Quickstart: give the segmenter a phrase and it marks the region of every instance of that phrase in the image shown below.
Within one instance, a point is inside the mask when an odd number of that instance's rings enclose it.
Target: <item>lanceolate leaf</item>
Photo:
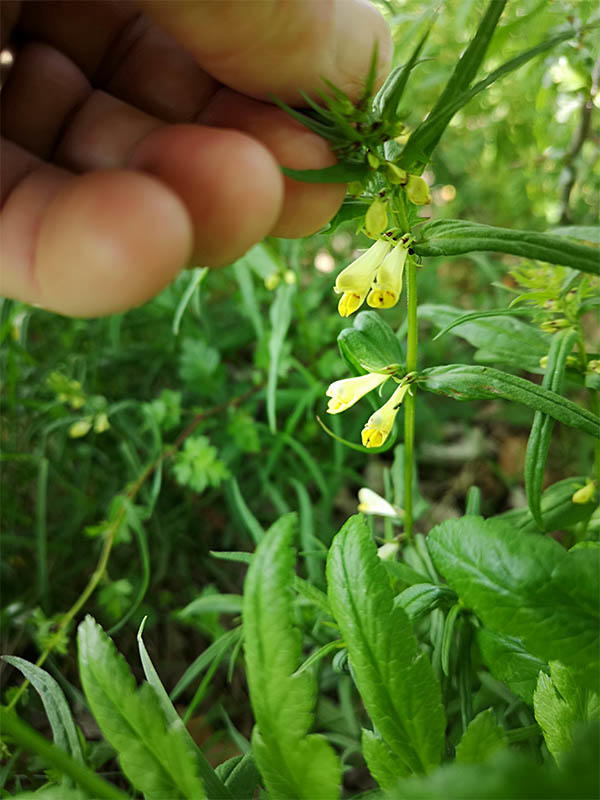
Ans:
[[[162,800],[166,797],[199,800],[205,796],[202,782],[198,776],[195,758],[187,739],[182,723],[167,724],[155,692],[147,683],[137,690],[134,679],[124,659],[118,652],[112,642],[89,615],[79,627],[78,640],[80,677],[90,709],[108,741],[117,750],[123,771],[131,782],[149,800]],[[228,797],[226,792],[220,797]]]
[[[441,95],[426,121],[419,126],[409,139],[402,155],[401,165],[412,165],[411,157],[420,156],[422,160],[420,166],[424,166],[454,113],[448,110],[453,102],[465,93],[475,76],[482,62],[500,17],[506,4],[506,0],[491,0],[474,37],[458,62]],[[436,120],[435,128],[430,121],[432,117]],[[418,163],[418,158],[413,159]]]
[[[456,112],[465,105],[475,96],[503,76],[517,69],[538,55],[551,49],[558,44],[574,36],[576,32],[572,29],[563,32],[525,51],[506,62],[470,88],[457,96],[450,99],[444,106],[434,110],[422,124],[414,131],[405,147],[400,160],[400,165],[406,169],[422,171],[428,159],[448,124]]]
[[[553,539],[524,533],[497,519],[485,521],[479,517],[464,517],[460,520],[450,520],[432,530],[427,540],[435,565],[466,605],[473,609],[487,627],[500,634],[518,637],[526,650],[544,661],[558,660],[578,671],[585,683],[595,685],[599,666],[600,578],[600,550],[590,548],[568,552]]]
[[[392,70],[386,80],[373,100],[373,110],[385,120],[392,122],[396,119],[398,108],[412,70],[419,63],[418,58],[431,30],[431,26],[429,26],[413,51],[407,63]]]
[[[294,552],[291,546],[295,523],[295,516],[289,515],[281,518],[267,533],[259,545],[250,565],[244,587],[243,619],[247,678],[256,724],[252,737],[253,754],[271,797],[299,800],[330,800],[339,796],[340,770],[335,753],[323,737],[308,734],[312,721],[315,696],[314,679],[308,671],[295,673],[301,662],[301,634],[293,625]]]
[[[439,220],[427,224],[421,228],[417,242],[413,246],[415,252],[422,256],[438,256],[457,255],[477,251],[497,251],[574,268],[584,272],[600,275],[600,252],[598,248],[565,236],[558,236],[554,234],[514,230],[458,220]]]
[[[529,435],[525,460],[525,481],[528,504],[533,517],[540,528],[544,528],[541,509],[542,488],[546,462],[555,421],[552,417],[540,411],[536,411]],[[557,333],[552,337],[545,374],[542,383],[542,387],[559,394],[562,390],[567,357],[570,353],[577,338],[577,332],[573,329],[566,329]]]
[[[437,394],[441,394],[453,397],[458,400],[472,400],[499,397],[526,405],[534,410],[538,410],[569,426],[583,431],[596,438],[600,437],[600,422],[594,414],[561,396],[526,380],[490,367],[462,365],[449,365],[425,370],[419,376],[420,387]]]
[[[346,523],[334,540],[330,550],[327,567],[330,603],[348,652],[355,682],[378,735],[386,746],[374,745],[369,749],[377,751],[373,771],[376,775],[384,772],[382,762],[387,748],[394,756],[385,771],[393,771],[397,775],[426,772],[440,763],[443,746],[445,723],[440,687],[435,678],[427,656],[419,650],[409,619],[403,609],[395,604],[385,568],[377,555],[376,547],[362,517],[354,516]]]
[[[67,751],[74,759],[83,763],[83,756],[80,743],[68,704],[60,687],[54,678],[44,670],[24,659],[14,656],[2,656],[2,660],[19,670],[37,691],[41,699],[52,730],[54,742],[57,746]]]

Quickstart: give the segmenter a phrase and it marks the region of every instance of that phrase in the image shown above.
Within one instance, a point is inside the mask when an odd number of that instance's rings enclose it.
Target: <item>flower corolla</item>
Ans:
[[[341,413],[352,406],[361,398],[373,389],[384,383],[390,376],[378,373],[368,373],[365,375],[353,378],[340,380],[333,383],[329,386],[326,393],[329,399],[327,412],[331,414]]]

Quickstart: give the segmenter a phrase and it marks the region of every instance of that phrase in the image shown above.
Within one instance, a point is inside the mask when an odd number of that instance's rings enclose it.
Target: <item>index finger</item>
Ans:
[[[196,59],[203,68],[218,80],[239,92],[264,100],[276,96],[290,104],[301,101],[298,89],[311,94],[323,88],[322,77],[327,78],[356,100],[359,95],[371,60],[374,45],[378,47],[378,84],[388,72],[392,49],[391,36],[385,20],[368,0],[172,0],[168,3],[140,0],[143,9],[173,35]]]

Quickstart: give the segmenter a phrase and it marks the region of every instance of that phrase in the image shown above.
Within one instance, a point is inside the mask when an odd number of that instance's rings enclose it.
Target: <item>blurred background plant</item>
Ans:
[[[147,615],[145,639],[165,686],[178,686],[176,701],[187,707],[192,733],[215,763],[243,748],[252,723],[243,676],[235,669],[240,642],[227,633],[240,605],[213,598],[239,594],[244,571],[239,558],[213,556],[210,551],[252,551],[263,530],[283,513],[299,509],[301,571],[316,587],[323,585],[325,555],[333,534],[356,506],[359,487],[368,487],[402,507],[402,444],[384,454],[366,456],[325,435],[316,418],[325,414],[325,387],[348,373],[332,342],[348,322],[336,315],[331,290],[336,272],[370,241],[350,223],[302,241],[267,240],[225,271],[188,270],[152,302],[130,312],[99,320],[71,320],[4,299],[0,309],[2,392],[2,652],[36,660],[47,651],[46,664],[78,711],[77,721],[91,740],[96,735],[78,689],[71,623],[84,606],[110,631],[118,632],[119,649],[131,656],[139,623]],[[467,219],[542,232],[563,225],[596,225],[600,190],[598,109],[600,65],[592,46],[598,35],[560,44],[476,97],[454,117],[425,174],[434,202],[420,211],[424,217]],[[419,531],[464,512],[466,492],[475,481],[482,491],[485,515],[524,505],[523,466],[532,411],[497,401],[462,405],[419,392],[417,420]],[[422,331],[422,364],[472,361],[472,343],[458,335],[432,340],[439,311],[427,315],[427,306],[449,306],[448,314],[507,305],[529,267],[516,257],[477,252],[467,257],[428,259],[419,274]],[[411,110],[403,122],[409,133],[433,104],[482,13],[483,3],[467,0],[380,2],[394,33],[398,64],[410,51],[425,20],[438,17],[401,107]],[[508,5],[485,59],[488,70],[568,23],[587,22],[596,9],[593,2],[523,0]],[[352,761],[359,735],[349,678],[341,663],[339,673],[327,668],[321,682],[336,699],[321,699],[316,718]],[[589,438],[560,427],[555,433],[546,476],[548,483],[589,472],[593,444]],[[365,410],[355,409],[327,421],[335,434],[357,440]],[[582,318],[589,352],[600,351],[600,329],[592,313]],[[14,699],[18,673],[3,663],[4,703]],[[21,696],[31,722],[42,724],[41,706],[33,693]],[[371,520],[380,543],[391,539],[395,519]],[[110,761],[111,750],[100,741],[89,757],[95,767]],[[404,308],[400,305],[385,314],[395,330],[403,324]],[[523,364],[529,378],[544,373],[538,358]],[[32,762],[28,788],[44,780],[41,768]],[[347,788],[361,787],[360,771],[346,775]],[[196,657],[220,642],[202,662]]]

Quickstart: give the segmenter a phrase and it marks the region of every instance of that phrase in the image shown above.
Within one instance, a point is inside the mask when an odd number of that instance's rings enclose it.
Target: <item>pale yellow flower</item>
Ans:
[[[594,481],[588,481],[586,485],[576,491],[571,498],[573,503],[578,504],[585,504],[593,500],[595,493],[595,485]]]
[[[370,417],[364,427],[361,433],[362,442],[364,446],[370,448],[382,446],[391,432],[398,410],[406,394],[409,390],[409,384],[405,383],[398,386],[387,402]]]
[[[68,434],[70,438],[80,438],[86,435],[90,430],[92,426],[92,418],[82,418],[72,424],[69,428]]]
[[[388,223],[387,206],[387,202],[378,197],[372,202],[367,211],[365,217],[365,231],[370,238],[375,238],[381,234],[386,230]]]
[[[401,509],[394,506],[375,492],[368,488],[364,487],[359,490],[358,495],[359,504],[357,510],[362,513],[395,518],[401,517],[404,513]]]
[[[380,559],[384,561],[394,561],[399,550],[399,542],[387,542],[378,548],[377,554]]]
[[[383,240],[379,240],[353,262],[339,273],[335,282],[334,291],[338,294],[350,295],[345,300],[344,296],[340,302],[340,313],[346,317],[361,305],[369,291],[375,274],[391,247],[391,242]]]
[[[365,375],[353,378],[340,380],[333,383],[328,387],[326,394],[330,399],[328,403],[328,413],[333,414],[341,413],[349,408],[370,391],[384,383],[390,376],[377,373],[369,373]]]
[[[403,243],[398,243],[385,258],[376,273],[372,289],[367,297],[367,304],[374,308],[391,308],[398,302],[402,289],[404,268],[409,250]]]

